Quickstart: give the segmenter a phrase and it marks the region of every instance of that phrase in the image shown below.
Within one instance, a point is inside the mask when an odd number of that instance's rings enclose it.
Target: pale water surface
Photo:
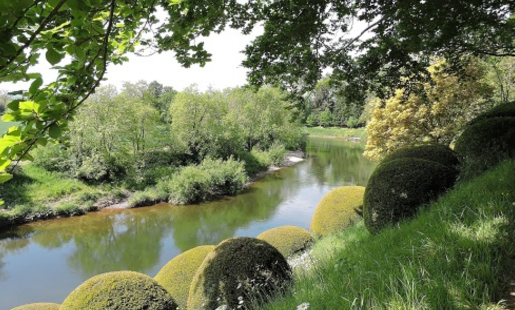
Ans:
[[[267,176],[246,189],[239,195],[200,205],[176,206],[165,204],[130,210],[106,210],[79,217],[43,221],[21,226],[0,234],[0,309],[7,309],[27,303],[40,302],[52,302],[61,303],[72,290],[85,280],[100,273],[118,270],[131,270],[145,273],[153,277],[170,259],[183,252],[199,245],[216,244],[225,239],[236,236],[255,237],[265,230],[282,225],[294,225],[309,229],[311,218],[319,201],[333,188],[346,185],[364,185],[375,166],[362,156],[363,145],[331,139],[309,138],[306,160],[295,166],[283,169]]]

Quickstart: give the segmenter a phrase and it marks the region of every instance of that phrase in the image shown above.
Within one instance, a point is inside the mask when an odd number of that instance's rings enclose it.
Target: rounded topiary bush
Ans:
[[[65,300],[59,309],[62,310],[168,310],[174,310],[178,307],[168,292],[154,280],[150,277],[140,273],[129,271],[118,271],[98,275],[86,281],[75,289]]]
[[[492,117],[480,121],[466,127],[464,131],[457,140],[455,147],[456,152],[463,158],[462,177],[469,178],[477,175],[492,167],[501,161],[515,156],[515,117]]]
[[[154,279],[167,290],[178,305],[180,309],[186,309],[190,285],[193,278],[197,270],[205,258],[216,246],[206,245],[196,247],[181,254],[169,261],[157,274]]]
[[[60,306],[59,304],[53,303],[31,303],[33,304],[28,304],[16,307],[11,309],[12,310],[58,310]]]
[[[414,216],[422,205],[435,198],[455,183],[457,176],[457,171],[454,169],[436,162],[420,159],[407,158],[394,160],[378,166],[371,176],[366,187],[364,201],[364,219],[367,229],[372,233],[376,233],[384,227],[398,222],[406,218]]]
[[[515,117],[515,101],[511,101],[513,102],[508,102],[497,106],[479,115],[472,120],[468,123],[469,126],[489,118],[500,117]]]
[[[225,304],[229,309],[249,309],[251,303],[259,303],[270,298],[273,294],[283,293],[290,284],[292,279],[290,268],[286,260],[278,250],[266,242],[255,238],[233,238],[220,243],[206,258],[198,270],[191,284],[188,302],[188,310],[207,309],[211,310]]]
[[[403,147],[388,155],[380,162],[383,164],[397,159],[404,158],[415,158],[428,160],[436,162],[451,167],[457,168],[460,163],[457,153],[452,150],[447,146],[439,144],[421,144],[419,145],[415,145],[407,146]]]
[[[347,186],[345,187],[341,187],[331,190],[318,204],[313,216],[310,226],[310,230],[317,236],[322,236],[348,228],[349,225],[361,219],[361,218],[365,188],[360,186]]]
[[[257,239],[261,239],[267,242],[276,248],[285,257],[289,257],[299,252],[304,250],[310,246],[313,242],[313,238],[309,232],[301,227],[293,226],[287,225],[289,226],[283,226],[270,229],[264,232],[257,236]]]

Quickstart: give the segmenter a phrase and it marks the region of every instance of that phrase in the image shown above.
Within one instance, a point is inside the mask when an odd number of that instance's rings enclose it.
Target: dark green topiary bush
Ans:
[[[481,120],[467,127],[458,139],[456,143],[455,150],[463,157],[462,178],[467,179],[487,170],[507,158],[515,157],[515,117],[494,117]]]
[[[154,279],[168,291],[172,297],[178,304],[180,309],[186,309],[190,285],[195,274],[205,258],[216,246],[206,245],[196,247],[181,254],[169,261],[157,274]]]
[[[255,238],[233,238],[220,243],[206,258],[198,270],[191,284],[188,302],[188,310],[202,309],[211,310],[225,304],[229,309],[249,309],[252,303],[260,303],[278,293],[283,293],[290,283],[292,279],[290,267],[281,253],[275,248],[266,242]]]
[[[289,257],[299,252],[304,250],[310,246],[314,242],[313,238],[310,233],[306,230],[300,227],[288,225],[270,229],[264,232],[257,236],[257,239],[263,240],[267,242],[276,248],[285,257]]]
[[[489,118],[500,117],[515,117],[515,101],[506,103],[497,106],[479,115],[468,123],[468,126],[470,126],[481,121]]]
[[[16,307],[11,309],[12,310],[58,310],[60,306],[59,304],[53,303],[31,303],[33,304],[29,304]]]
[[[178,307],[168,292],[153,279],[143,274],[130,271],[120,271],[116,272],[111,272],[98,275],[86,281],[75,289],[65,300],[62,304],[59,310],[174,310]]]
[[[428,160],[436,162],[444,165],[449,167],[458,168],[460,162],[457,153],[452,150],[447,146],[431,143],[433,144],[424,144],[407,146],[399,149],[392,153],[386,156],[381,162],[383,164],[397,159],[404,158],[415,158]]]
[[[384,227],[415,215],[420,207],[424,204],[435,198],[449,188],[455,183],[457,176],[456,170],[435,162],[421,159],[406,158],[394,160],[378,166],[371,176],[366,187],[364,202],[364,218],[367,229],[372,233],[376,233]]]
[[[363,200],[365,188],[361,186],[346,186],[331,190],[318,204],[313,216],[310,226],[310,230],[317,236],[324,236],[348,228],[349,226],[362,218]]]

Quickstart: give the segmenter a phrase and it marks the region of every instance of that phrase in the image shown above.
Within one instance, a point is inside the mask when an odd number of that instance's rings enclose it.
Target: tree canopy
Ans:
[[[373,89],[379,97],[386,97],[390,90],[401,87],[408,90],[417,77],[424,78],[430,55],[438,54],[454,61],[464,54],[505,56],[515,54],[515,3],[511,0],[422,1],[416,0],[379,0],[339,1],[279,0],[275,1],[255,0],[244,1],[230,0],[193,1],[189,0],[28,0],[0,0],[0,82],[30,81],[30,88],[15,94],[15,100],[8,104],[9,112],[2,117],[4,121],[21,122],[20,126],[12,127],[0,141],[0,171],[4,171],[13,159],[28,158],[28,150],[38,144],[44,145],[51,139],[59,139],[78,108],[98,87],[109,65],[127,62],[127,53],[148,53],[172,50],[180,63],[187,67],[196,63],[202,65],[211,59],[200,38],[221,31],[226,27],[238,28],[248,34],[257,23],[264,25],[264,32],[245,49],[247,59],[243,65],[250,69],[249,82],[256,85],[279,84],[293,92],[300,93],[316,84],[325,69],[332,69],[331,81],[344,83],[348,96],[362,99],[364,90]],[[32,71],[35,64],[47,61],[59,74],[56,81],[44,81],[40,73]],[[367,25],[359,34],[352,34],[353,25]],[[0,172],[0,182],[8,180],[11,176]],[[160,18],[159,11],[165,11],[164,18]],[[402,76],[414,76],[408,80]]]

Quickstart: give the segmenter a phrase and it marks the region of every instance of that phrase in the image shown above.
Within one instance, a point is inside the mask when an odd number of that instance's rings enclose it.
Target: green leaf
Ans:
[[[18,100],[14,100],[10,102],[7,106],[10,110],[14,111],[18,111],[19,109],[19,105],[20,101]]]
[[[12,114],[7,113],[2,116],[2,121],[7,122],[12,122],[16,119],[15,118]]]
[[[39,88],[43,83],[43,82],[42,78],[38,77],[40,78],[36,78],[32,83],[29,89],[29,91],[31,94],[35,94],[38,90]]]
[[[9,165],[11,162],[10,160],[4,159],[0,159],[0,171],[5,171],[5,170]]]
[[[58,124],[55,123],[51,125],[49,129],[49,136],[54,139],[57,139],[61,134],[61,129]]]
[[[61,61],[64,57],[64,55],[59,53],[52,47],[48,47],[47,51],[45,56],[46,56],[47,61],[52,65],[55,65]]]
[[[9,181],[13,176],[11,174],[5,173],[0,173],[0,183],[3,183]]]
[[[25,111],[31,112],[36,110],[39,108],[39,104],[31,100],[27,101],[20,102],[19,106],[20,110]]]
[[[37,143],[42,146],[46,146],[48,142],[49,141],[45,138],[41,138],[37,140]]]

